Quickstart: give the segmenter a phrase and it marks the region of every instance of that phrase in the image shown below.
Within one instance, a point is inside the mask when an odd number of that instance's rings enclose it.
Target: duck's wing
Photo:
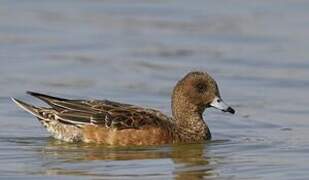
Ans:
[[[169,120],[169,117],[168,117],[159,111],[151,109],[143,108],[136,106],[128,104],[120,103],[107,100],[71,100],[62,98],[54,97],[48,95],[32,92],[27,93],[38,98],[49,104],[53,108],[42,108],[37,110],[38,114],[42,117],[39,118],[52,118],[60,122],[67,123],[78,126],[79,127],[87,125],[91,125],[102,126],[108,128],[125,129],[130,128],[134,128],[138,129],[147,126],[157,126],[164,121]]]

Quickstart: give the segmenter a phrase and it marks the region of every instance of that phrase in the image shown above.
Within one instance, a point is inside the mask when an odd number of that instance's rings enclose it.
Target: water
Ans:
[[[0,178],[34,179],[191,179],[309,179],[309,159],[308,119],[309,55],[308,50],[309,44],[309,5],[309,1],[280,0],[256,1],[234,0],[213,1],[207,0],[193,1],[97,1],[93,0],[51,1],[26,1],[4,0],[0,2]],[[203,144],[171,146],[111,148],[97,145],[63,143],[50,138],[49,135],[31,115],[19,109],[8,98],[13,96],[39,105],[43,104],[24,94],[26,90],[38,91],[73,98],[103,98],[156,108],[170,115],[170,92],[177,80],[190,70],[206,70],[218,81],[223,99],[237,110],[237,114],[233,116],[210,109],[204,113],[213,135],[213,141]]]

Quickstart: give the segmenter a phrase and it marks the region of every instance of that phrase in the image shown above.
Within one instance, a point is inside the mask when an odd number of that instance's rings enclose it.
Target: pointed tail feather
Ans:
[[[88,105],[84,105],[86,104],[82,103],[82,100],[72,100],[61,98],[51,96],[35,92],[27,91],[27,94],[29,94],[43,101],[52,107],[54,110],[59,111],[65,109],[83,112],[91,112],[98,113]]]
[[[55,97],[44,94],[39,93],[30,91],[27,91],[27,95],[28,94],[37,98],[43,101],[49,105],[57,110],[60,107],[56,105],[56,102],[67,101],[67,99]]]
[[[35,107],[36,106],[31,105],[19,100],[12,97],[12,99],[11,97],[12,101],[16,103],[19,107],[35,116],[39,118],[43,118],[39,113],[39,108]]]
[[[27,91],[27,95],[28,94],[35,97],[40,99],[48,103],[49,102],[55,100],[59,101],[63,101],[67,100],[67,99],[56,97],[40,93],[29,91]]]

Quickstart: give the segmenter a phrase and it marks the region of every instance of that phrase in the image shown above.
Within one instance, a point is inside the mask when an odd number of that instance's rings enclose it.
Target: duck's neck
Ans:
[[[177,136],[177,141],[184,142],[199,142],[207,140],[211,138],[211,134],[207,125],[203,119],[203,116],[202,116],[204,109],[199,109],[198,106],[193,105],[179,98],[179,99],[175,100],[179,102],[172,102],[172,108],[174,121],[176,127],[176,131],[178,131]]]

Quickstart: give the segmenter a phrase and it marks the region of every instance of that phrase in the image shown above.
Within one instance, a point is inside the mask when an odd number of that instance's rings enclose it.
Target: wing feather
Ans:
[[[51,106],[53,108],[45,108],[44,112],[48,112],[54,115],[54,119],[64,122],[76,125],[77,126],[92,125],[103,126],[109,128],[123,129],[132,128],[140,128],[144,126],[155,126],[163,119],[170,119],[158,111],[151,109],[147,109],[132,105],[106,100],[72,100],[60,98],[38,93],[32,92],[28,93],[42,100]]]

